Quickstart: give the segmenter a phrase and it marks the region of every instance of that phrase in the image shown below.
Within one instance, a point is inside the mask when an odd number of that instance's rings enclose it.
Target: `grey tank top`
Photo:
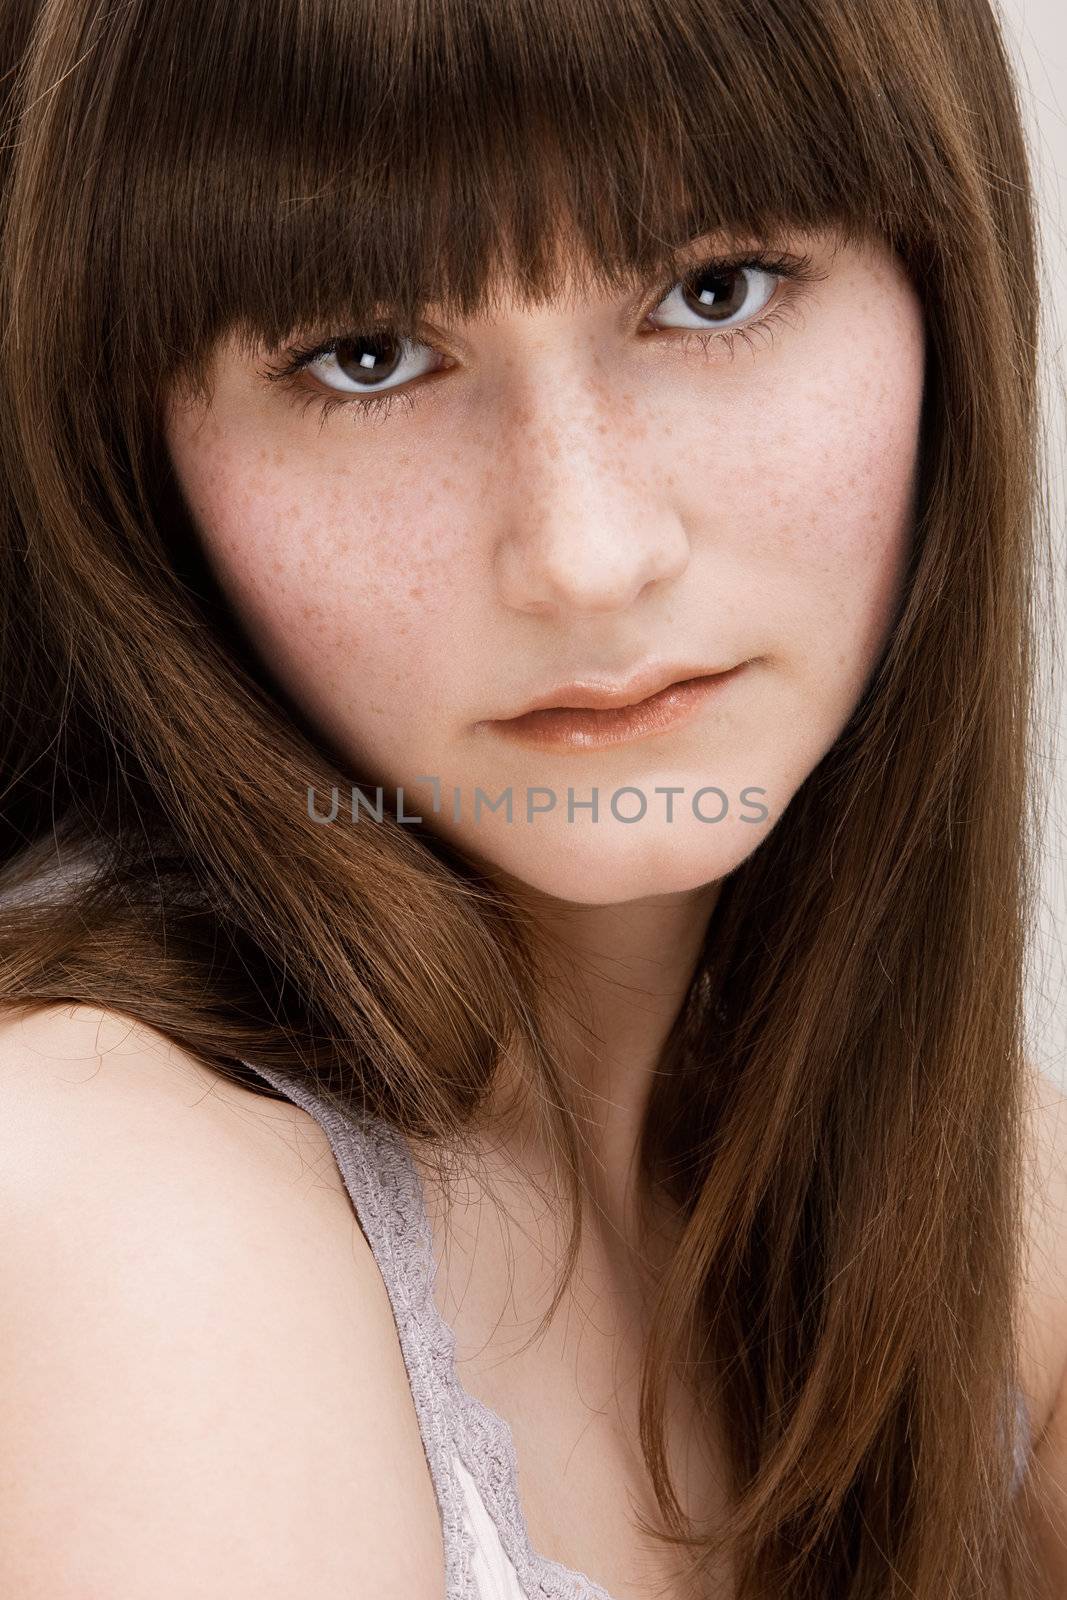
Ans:
[[[596,1581],[533,1550],[520,1500],[516,1452],[509,1424],[463,1387],[455,1371],[455,1334],[439,1312],[433,1290],[437,1269],[421,1177],[403,1135],[383,1118],[369,1117],[359,1124],[320,1099],[308,1084],[249,1061],[241,1063],[314,1118],[323,1129],[388,1293],[441,1518],[448,1600],[472,1600],[519,1595],[527,1600],[614,1600]],[[1014,1450],[1016,1487],[1025,1471],[1030,1447],[1029,1415],[1022,1392],[1017,1396]],[[490,1518],[503,1572],[491,1581],[476,1529],[487,1525]],[[478,1495],[477,1520],[471,1514],[471,1493]]]

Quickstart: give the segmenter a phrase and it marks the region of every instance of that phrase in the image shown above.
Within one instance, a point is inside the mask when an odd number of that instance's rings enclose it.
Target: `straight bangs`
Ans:
[[[67,136],[45,135],[58,160],[79,168],[49,175],[57,193],[74,197],[75,216],[40,204],[27,209],[54,238],[25,240],[26,259],[48,259],[72,281],[63,302],[83,308],[84,328],[63,330],[92,369],[101,363],[93,344],[107,330],[107,364],[144,388],[182,372],[199,384],[215,341],[231,332],[273,349],[299,329],[417,325],[427,315],[468,318],[489,311],[501,290],[527,304],[581,287],[621,288],[673,271],[676,250],[703,234],[775,242],[786,229],[883,235],[912,263],[939,228],[929,213],[937,186],[915,176],[936,138],[927,121],[936,98],[914,97],[922,54],[901,24],[901,5],[868,4],[860,12],[821,0],[780,5],[641,0],[476,0],[381,4],[379,0],[281,0],[273,6],[154,0],[111,10],[102,23],[84,7],[85,30],[50,62],[47,117],[63,117]]]

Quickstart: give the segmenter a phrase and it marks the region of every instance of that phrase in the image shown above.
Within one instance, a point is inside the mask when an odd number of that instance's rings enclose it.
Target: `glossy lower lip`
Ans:
[[[679,681],[634,705],[602,709],[554,707],[484,724],[507,739],[538,749],[598,749],[629,742],[678,727],[693,717],[706,702],[738,677],[747,663],[743,662],[728,671]]]

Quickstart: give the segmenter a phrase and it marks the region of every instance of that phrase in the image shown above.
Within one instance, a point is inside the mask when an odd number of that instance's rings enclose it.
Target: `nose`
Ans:
[[[514,412],[498,439],[497,471],[502,463],[506,474],[505,527],[496,547],[496,581],[503,604],[532,615],[612,611],[629,608],[649,586],[678,578],[689,562],[689,540],[655,465],[652,424],[636,426],[615,395],[593,396],[587,386],[557,380],[549,397],[545,389]]]

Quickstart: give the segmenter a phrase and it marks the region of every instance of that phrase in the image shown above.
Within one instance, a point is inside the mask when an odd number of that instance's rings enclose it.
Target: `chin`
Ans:
[[[751,823],[728,817],[718,823],[703,823],[682,817],[669,824],[648,819],[626,825],[609,816],[594,824],[589,820],[571,823],[541,818],[531,824],[517,821],[509,829],[495,828],[451,840],[465,853],[545,895],[573,903],[595,905],[614,904],[657,895],[687,893],[717,882],[739,866],[757,847],[773,825],[773,817]]]

